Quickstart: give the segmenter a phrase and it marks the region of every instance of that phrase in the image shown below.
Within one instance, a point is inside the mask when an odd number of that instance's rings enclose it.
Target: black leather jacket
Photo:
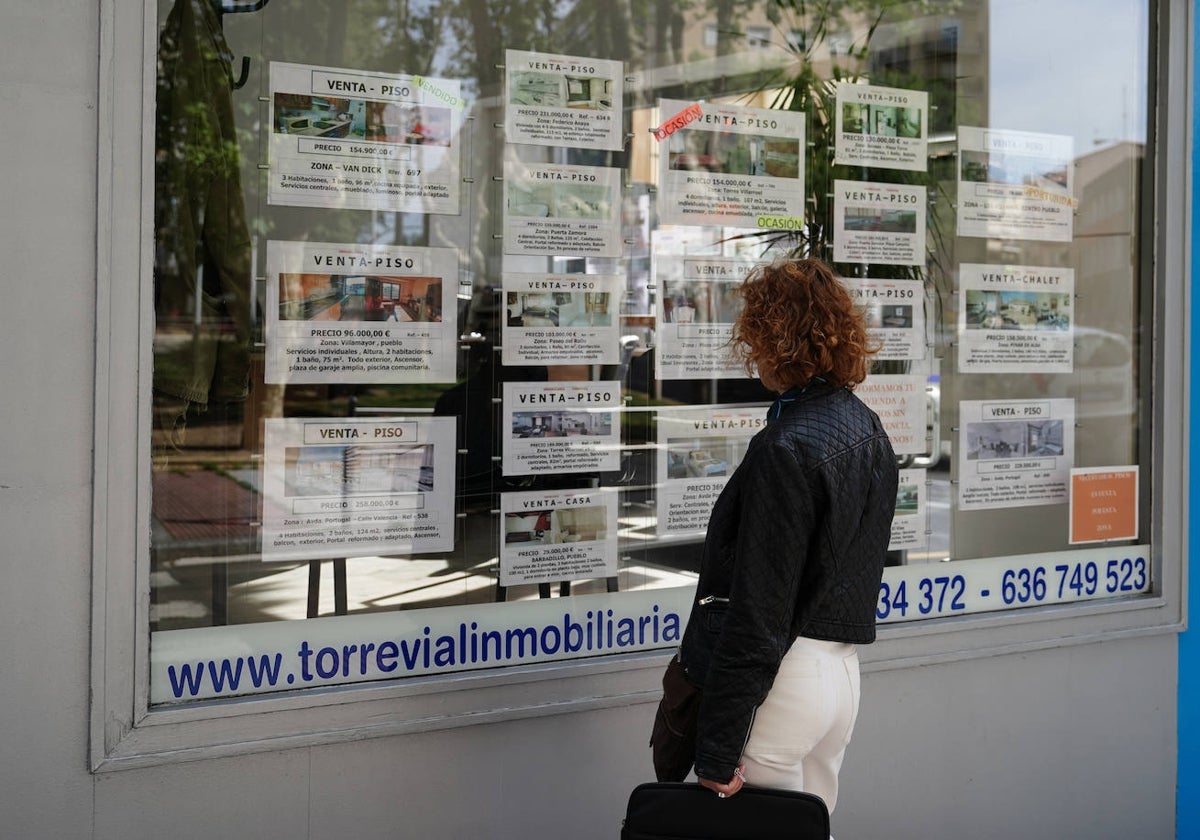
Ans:
[[[690,679],[702,687],[695,767],[699,777],[727,783],[733,776],[758,706],[764,701],[786,652],[796,636],[850,643],[871,643],[875,638],[875,612],[895,504],[898,474],[894,452],[877,416],[851,392],[814,380],[778,419],[756,434],[716,503],[710,519],[694,605],[679,655]]]

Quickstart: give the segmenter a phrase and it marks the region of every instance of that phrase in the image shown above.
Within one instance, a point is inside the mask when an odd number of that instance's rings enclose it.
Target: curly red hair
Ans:
[[[865,321],[847,289],[827,265],[816,259],[807,258],[777,262],[755,267],[738,290],[744,305],[734,324],[732,340],[735,353],[751,376],[758,375],[768,387],[781,391],[807,382],[814,376],[821,376],[835,387],[853,387],[865,379],[870,365],[870,357],[880,349],[868,339]]]

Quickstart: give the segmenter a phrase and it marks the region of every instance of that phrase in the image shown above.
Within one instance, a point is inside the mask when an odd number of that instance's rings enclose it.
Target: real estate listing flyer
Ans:
[[[656,500],[658,536],[691,535],[705,532],[714,503],[736,467],[741,463],[753,435],[766,425],[767,406],[737,407],[716,405],[691,408],[661,408],[656,412],[657,460],[658,486]]]
[[[915,171],[927,170],[928,92],[841,82],[836,87],[836,164]]]
[[[804,159],[805,117],[804,113],[743,107],[707,102],[703,103],[666,99],[659,101],[660,125],[654,132],[659,152],[659,218],[662,223],[795,229],[804,219]]]
[[[503,274],[504,319],[502,323],[502,362],[507,365],[613,364],[619,361],[619,305],[624,279],[617,275],[581,274]]]
[[[616,576],[618,570],[617,513],[617,492],[598,489],[501,493],[500,560],[499,585],[504,586]]]
[[[270,62],[270,123],[268,204],[451,214],[459,213],[461,137],[465,105],[459,82],[454,80]]]
[[[264,560],[280,560],[423,553],[453,550],[456,418],[391,417],[384,419],[326,418],[266,418],[264,449],[262,555]]]
[[[896,265],[924,265],[926,238],[926,188],[922,186],[834,180],[834,261]]]
[[[575,147],[618,151],[624,148],[623,119],[624,70],[622,62],[616,61],[509,49],[505,54],[506,88],[505,132],[508,142],[558,147]]]
[[[1070,399],[963,401],[959,404],[959,450],[963,456],[959,469],[959,510],[974,510],[1068,503],[1070,475],[1074,460],[1074,401]]]
[[[878,415],[897,455],[926,453],[928,444],[928,408],[925,376],[901,374],[871,375],[856,387],[854,393]]]
[[[504,165],[505,224],[504,229],[504,249],[506,254],[525,255],[619,257],[622,252],[620,217],[621,205],[620,187],[622,170],[611,167],[574,166],[544,163],[540,164],[508,160]]]
[[[658,294],[656,302],[657,325],[656,372],[657,379],[744,378],[747,373],[729,351],[733,323],[742,306],[736,290],[755,263],[747,259],[716,257],[681,256],[672,258],[661,257],[656,260]]]
[[[929,544],[929,536],[925,534],[928,524],[925,520],[925,499],[929,496],[925,482],[925,469],[900,469],[900,481],[896,487],[896,512],[892,519],[892,538],[888,542],[888,551],[900,551],[909,548],[923,548]]]
[[[265,382],[270,383],[361,383],[450,382],[456,380],[456,325],[457,257],[454,249],[308,242],[271,241],[267,243],[267,271],[265,329]]]
[[[961,236],[1067,242],[1072,241],[1074,209],[1077,203],[1073,196],[1073,138],[1067,135],[1055,135],[967,126],[959,126],[957,233]]]
[[[1065,267],[990,265],[962,263],[959,270],[958,370],[969,373],[1060,373],[1073,371],[1073,321],[1074,269]]]
[[[927,494],[926,477],[926,469],[903,469],[899,471],[895,513],[892,521],[889,551],[924,548],[928,545],[926,507]]]
[[[924,287],[920,281],[864,278],[844,278],[844,282],[864,312],[871,337],[881,343],[881,348],[874,358],[884,360],[920,360],[926,357],[927,344]]]
[[[548,382],[503,382],[504,427],[503,450],[503,471],[505,475],[520,475],[612,471],[620,468],[620,421],[621,395],[619,381],[593,381],[567,382],[552,381]]]

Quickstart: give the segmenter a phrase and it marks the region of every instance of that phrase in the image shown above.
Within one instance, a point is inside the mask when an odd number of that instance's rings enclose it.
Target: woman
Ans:
[[[832,812],[837,800],[837,777],[858,709],[859,677],[856,646],[875,640],[875,611],[896,497],[897,467],[894,452],[878,418],[850,390],[865,378],[871,354],[862,317],[837,277],[821,262],[805,258],[756,268],[741,287],[743,308],[734,325],[734,346],[748,370],[779,395],[768,412],[768,425],[756,435],[716,503],[710,519],[694,607],[679,654],[689,679],[702,687],[694,768],[700,783],[724,796],[735,795],[743,783],[817,793]]]

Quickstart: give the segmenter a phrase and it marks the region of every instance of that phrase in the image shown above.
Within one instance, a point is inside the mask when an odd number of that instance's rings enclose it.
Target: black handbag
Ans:
[[[758,787],[744,787],[733,796],[721,798],[714,792],[698,784],[686,783],[647,783],[637,786],[630,795],[620,837],[624,840],[829,840],[830,821],[826,803],[815,794]]]
[[[684,669],[677,656],[672,658],[663,676],[663,694],[656,712],[649,744],[651,748],[656,779],[660,782],[682,782],[692,769],[696,746],[698,716],[701,691],[688,680]]]

